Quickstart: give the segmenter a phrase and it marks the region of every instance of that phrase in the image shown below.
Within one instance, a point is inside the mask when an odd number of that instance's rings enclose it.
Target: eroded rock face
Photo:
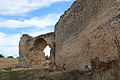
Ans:
[[[27,34],[23,34],[20,40],[19,45],[19,53],[20,57],[19,60],[19,64],[16,66],[21,67],[44,67],[42,66],[46,65],[45,53],[43,51],[46,47],[47,45],[51,47],[52,48],[54,48],[54,33],[52,32],[53,33],[49,33],[35,37],[30,36]],[[55,53],[50,53],[53,54]],[[53,50],[52,52],[54,52]]]
[[[76,0],[73,4],[61,17],[55,27],[55,43],[56,41],[55,50],[55,60],[57,67],[62,69],[67,70],[79,69],[84,70],[86,65],[91,65],[91,60],[96,58],[96,57],[102,62],[108,62],[112,60],[118,59],[120,56],[120,1],[118,0]]]

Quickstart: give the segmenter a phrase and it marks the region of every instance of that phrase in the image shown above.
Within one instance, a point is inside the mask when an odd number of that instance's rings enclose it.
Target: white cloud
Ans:
[[[54,3],[64,1],[72,1],[70,0],[0,0],[0,15],[19,15],[24,14],[33,10],[39,9],[40,8],[49,6]]]
[[[4,54],[6,56],[18,56],[18,44],[20,36],[19,34],[8,34],[8,35],[1,32],[0,33],[0,55],[1,53]]]
[[[32,27],[30,26],[40,28],[45,28],[49,26],[54,26],[55,24],[58,20],[60,15],[58,14],[48,14],[47,16],[37,17],[33,17],[33,18],[26,20],[28,19],[20,20],[11,20],[13,19],[10,20],[0,19],[0,27],[16,28],[19,28]]]
[[[34,37],[39,36],[37,35],[45,34],[49,32],[53,32],[54,30],[47,29],[41,30],[37,29],[39,30],[37,30],[30,32],[23,32],[26,33]]]

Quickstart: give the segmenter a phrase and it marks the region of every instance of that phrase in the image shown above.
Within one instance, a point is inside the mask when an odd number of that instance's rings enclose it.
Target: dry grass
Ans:
[[[0,68],[10,67],[14,67],[18,62],[18,59],[14,58],[0,58]]]

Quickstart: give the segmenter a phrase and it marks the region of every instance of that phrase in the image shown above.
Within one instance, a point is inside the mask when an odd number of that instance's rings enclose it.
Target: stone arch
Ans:
[[[44,51],[45,50],[48,45],[50,49],[51,49],[51,47],[48,43],[48,41],[43,38],[38,38],[40,37],[36,38],[33,45],[34,47],[34,49],[41,51],[43,51],[44,54],[45,55],[46,53]],[[50,51],[51,54],[51,50]],[[45,56],[44,56],[44,57],[45,57]]]
[[[42,67],[46,65],[45,53],[43,52],[47,45],[48,46],[51,48],[50,53],[51,58],[51,62],[53,61],[54,47],[54,33],[52,32],[50,33],[49,33],[35,37],[34,37],[27,35],[22,35],[22,36],[19,43],[19,53],[20,57],[19,60],[19,64],[16,66],[23,67]]]
[[[35,48],[36,49],[42,50],[42,51],[46,48],[47,44],[48,43],[44,40],[46,39],[41,38],[37,38],[34,43],[33,45]]]

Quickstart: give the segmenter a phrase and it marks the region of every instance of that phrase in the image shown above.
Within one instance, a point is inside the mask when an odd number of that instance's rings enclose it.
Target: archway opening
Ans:
[[[45,46],[47,47],[44,49],[45,56],[51,57],[50,56],[50,52],[51,48],[49,46]]]
[[[36,49],[44,52],[43,56],[44,56],[46,60],[50,60],[51,53],[51,49],[49,45],[47,43],[45,39],[41,38],[37,38],[34,44],[34,45]]]

